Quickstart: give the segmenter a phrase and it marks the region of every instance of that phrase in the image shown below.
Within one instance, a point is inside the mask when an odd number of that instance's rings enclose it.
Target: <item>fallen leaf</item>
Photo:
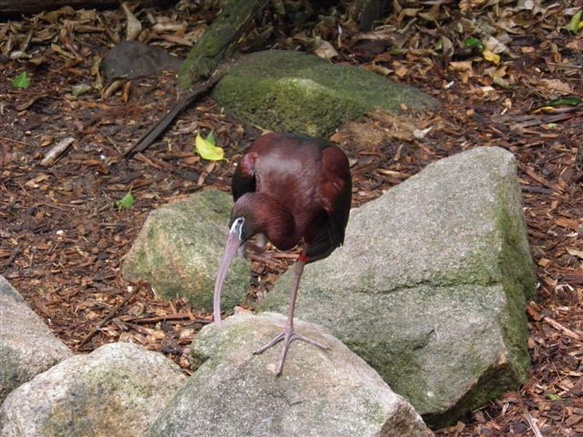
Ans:
[[[12,84],[13,88],[21,88],[25,89],[29,88],[30,84],[30,79],[25,71],[21,73],[17,77],[13,79]]]
[[[483,54],[484,59],[495,64],[499,64],[501,59],[499,55],[490,51],[491,50],[485,50],[484,49]]]
[[[329,42],[322,40],[314,51],[313,53],[317,56],[324,59],[331,59],[339,55],[338,54],[338,53],[333,46]]]
[[[116,207],[120,210],[125,209],[125,210],[129,209],[134,205],[135,201],[135,199],[130,190],[122,199],[116,202]]]
[[[461,71],[463,72],[466,71],[471,72],[472,70],[472,62],[470,61],[453,61],[449,63],[449,65],[453,71]]]
[[[563,228],[568,228],[573,230],[577,230],[579,226],[579,222],[577,220],[564,217],[559,217],[555,220],[555,224]]]
[[[473,47],[477,47],[478,49],[482,51],[485,49],[484,45],[481,41],[480,39],[472,37],[468,38],[464,41],[465,46],[469,48]]]
[[[136,40],[142,30],[142,26],[140,22],[130,10],[126,2],[122,3],[122,8],[125,14],[127,19],[126,30],[126,40],[129,41]]]
[[[198,132],[195,142],[196,145],[195,150],[202,158],[211,161],[218,161],[224,159],[224,150],[221,148],[214,145],[214,136],[212,136],[212,133],[205,139],[202,138]]]
[[[583,28],[583,23],[581,20],[583,12],[583,11],[580,11],[573,15],[569,23],[566,27],[566,29],[570,31],[571,33],[576,34],[579,30]]]
[[[572,89],[570,85],[558,79],[541,79],[538,84],[541,88],[545,88],[547,90],[551,92],[565,94],[572,94]]]

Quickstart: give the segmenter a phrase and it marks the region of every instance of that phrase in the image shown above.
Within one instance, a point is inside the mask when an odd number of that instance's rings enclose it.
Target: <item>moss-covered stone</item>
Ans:
[[[189,89],[193,84],[210,75],[227,53],[232,52],[235,46],[255,14],[262,10],[268,0],[231,0],[222,4],[222,11],[203,35],[199,42],[190,51],[180,70],[178,77],[179,86],[183,89]]]
[[[159,353],[151,352],[131,343],[116,343],[103,346],[88,355],[78,355],[65,360],[21,386],[10,394],[0,409],[0,436],[59,437],[71,436],[104,437],[139,436],[144,435],[146,430],[174,393],[187,379],[178,366]]]
[[[145,223],[137,239],[124,260],[122,271],[124,278],[130,281],[144,281],[150,283],[155,292],[167,299],[186,296],[197,306],[210,311],[213,307],[212,298],[216,272],[222,255],[227,234],[227,223],[232,204],[231,197],[226,193],[216,190],[206,190],[194,195],[187,200],[167,205],[151,213]],[[234,260],[224,285],[222,304],[224,309],[231,309],[240,302],[247,292],[249,281],[249,262],[241,258]]]
[[[376,109],[399,113],[403,104],[414,110],[430,109],[437,106],[436,100],[417,89],[394,83],[378,75],[356,67],[332,64],[314,56],[292,51],[268,51],[250,55],[239,65],[231,69],[213,90],[213,97],[231,113],[252,123],[271,130],[292,131],[309,135],[326,137],[347,120],[356,119]]]
[[[296,311],[296,317],[322,324],[372,366],[396,392],[406,397],[432,426],[441,427],[494,399],[502,392],[516,389],[525,379],[529,363],[526,320],[524,310],[526,299],[532,298],[536,279],[528,245],[514,158],[510,153],[498,148],[478,148],[435,163],[379,198],[352,212],[346,233],[345,245],[326,259],[307,266],[302,280]],[[282,277],[259,308],[286,313],[293,274],[289,272]]]
[[[428,431],[411,406],[399,396],[395,395],[374,371],[339,341],[316,326],[297,320],[295,326],[298,332],[326,345],[325,351],[302,342],[294,342],[289,351],[282,375],[276,378],[274,374],[280,350],[279,345],[261,355],[254,355],[253,351],[270,340],[283,328],[285,317],[277,314],[248,315],[238,314],[224,320],[223,326],[208,325],[197,335],[191,347],[194,357],[203,357],[203,361],[184,387],[179,391],[149,430],[148,437],[174,437],[191,435],[233,437],[245,436],[262,437],[299,437],[312,436],[359,437],[374,436],[425,437]]]

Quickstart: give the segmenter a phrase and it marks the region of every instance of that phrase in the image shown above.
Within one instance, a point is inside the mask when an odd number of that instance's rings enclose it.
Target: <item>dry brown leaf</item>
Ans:
[[[128,5],[125,1],[122,5],[122,9],[126,15],[127,22],[126,23],[126,41],[132,41],[137,39],[142,30],[142,25],[141,23],[130,10]]]
[[[333,46],[329,42],[322,40],[321,40],[318,46],[314,51],[313,53],[317,56],[324,59],[331,59],[338,56],[338,53]]]
[[[563,94],[572,94],[572,88],[569,84],[558,79],[541,79],[537,85],[542,88],[552,93]]]
[[[566,228],[574,230],[577,230],[579,226],[579,221],[574,219],[570,219],[566,217],[559,217],[555,220],[555,224],[560,227]]]
[[[472,61],[453,61],[449,63],[449,67],[454,71],[463,72],[472,72]]]

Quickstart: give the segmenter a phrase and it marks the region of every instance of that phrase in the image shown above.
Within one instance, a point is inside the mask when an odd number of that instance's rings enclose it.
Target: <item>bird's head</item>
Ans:
[[[224,282],[230,265],[237,253],[239,247],[248,240],[259,233],[263,234],[277,247],[284,250],[290,249],[298,243],[293,216],[283,207],[279,201],[261,193],[245,193],[237,200],[232,210],[229,225],[229,233],[223,256],[219,266],[215,286],[213,303],[214,307],[214,320],[217,325],[221,326],[220,307],[220,298]]]
[[[229,226],[229,232],[223,256],[220,262],[215,284],[213,306],[214,304],[214,320],[217,325],[221,325],[220,299],[223,285],[230,265],[235,257],[240,246],[245,242],[258,233],[257,221],[253,213],[245,207],[245,202],[237,202],[232,211]]]

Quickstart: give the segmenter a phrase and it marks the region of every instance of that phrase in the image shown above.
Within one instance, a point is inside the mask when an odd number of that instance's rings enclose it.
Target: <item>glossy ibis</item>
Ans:
[[[232,179],[232,188],[235,204],[232,210],[229,225],[230,230],[224,254],[217,275],[214,294],[214,322],[221,326],[220,294],[230,264],[240,246],[254,235],[263,234],[278,250],[289,250],[299,244],[302,249],[295,267],[295,275],[287,321],[284,330],[270,342],[253,353],[260,354],[282,340],[283,344],[276,375],[281,374],[289,346],[295,340],[301,340],[324,349],[318,342],[294,332],[293,317],[299,284],[305,264],[325,258],[343,243],[345,231],[349,216],[351,197],[351,178],[348,160],[342,149],[323,140],[295,134],[272,133],[257,139],[241,159]]]

